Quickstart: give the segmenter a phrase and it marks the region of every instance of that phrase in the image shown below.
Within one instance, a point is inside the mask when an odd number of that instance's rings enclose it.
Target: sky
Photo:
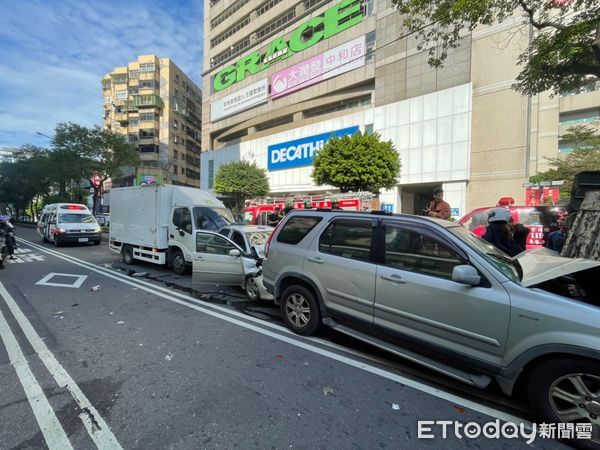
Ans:
[[[0,0],[0,147],[16,147],[26,144],[48,146],[49,139],[35,133],[39,132],[52,137],[56,123],[70,121],[86,126],[101,125],[103,112],[102,105],[101,78],[107,73],[134,60],[141,54],[155,54],[160,57],[169,57],[194,81],[201,86],[203,42],[203,4],[201,0]]]

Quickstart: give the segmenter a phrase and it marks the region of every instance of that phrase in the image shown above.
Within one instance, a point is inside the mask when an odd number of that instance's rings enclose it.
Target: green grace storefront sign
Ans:
[[[280,36],[270,43],[265,53],[253,52],[237,62],[222,69],[215,77],[213,85],[215,91],[219,91],[229,87],[236,83],[242,81],[249,74],[253,75],[270,67],[273,63],[283,60],[349,28],[361,22],[364,17],[363,0],[344,0],[325,11],[321,16],[314,17],[302,24],[291,33],[288,43]]]

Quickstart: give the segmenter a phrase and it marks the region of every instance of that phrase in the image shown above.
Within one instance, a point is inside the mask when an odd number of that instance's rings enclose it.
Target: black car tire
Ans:
[[[586,359],[565,357],[544,361],[533,369],[528,378],[527,389],[529,404],[545,423],[552,423],[588,421],[593,424],[592,440],[577,439],[571,442],[579,448],[600,448],[600,418],[598,412],[600,408],[598,397],[591,395],[586,395],[578,389],[572,380],[576,382],[581,381],[593,393],[600,393],[600,363]],[[580,414],[582,418],[569,421],[561,419],[560,411],[573,410]],[[567,401],[565,396],[570,397]]]
[[[256,281],[254,277],[248,277],[245,284],[246,295],[250,301],[255,302],[260,300],[260,295]]]
[[[42,240],[44,243],[48,243],[49,241],[44,234],[43,236],[42,234]]]
[[[60,247],[61,245],[61,243],[57,235],[54,235],[53,239],[53,243],[55,247]]]
[[[97,241],[93,241],[93,245],[100,245],[101,241],[99,240],[95,240]]]
[[[128,265],[131,265],[135,263],[135,260],[133,254],[133,248],[129,245],[123,245],[121,252],[121,258],[122,262]]]
[[[171,264],[173,271],[177,274],[182,275],[186,273],[188,269],[184,256],[181,250],[177,249],[172,251],[171,258]]]
[[[313,293],[308,289],[301,285],[290,285],[283,293],[281,300],[281,313],[285,324],[293,331],[298,334],[306,336],[315,334],[321,328],[321,314],[318,302]]]

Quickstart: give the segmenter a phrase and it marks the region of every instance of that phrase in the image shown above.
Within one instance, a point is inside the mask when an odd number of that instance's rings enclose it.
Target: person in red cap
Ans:
[[[427,216],[434,217],[447,220],[451,217],[451,210],[450,206],[447,202],[443,200],[443,191],[440,187],[433,190],[433,200],[430,202],[428,207],[425,211]]]

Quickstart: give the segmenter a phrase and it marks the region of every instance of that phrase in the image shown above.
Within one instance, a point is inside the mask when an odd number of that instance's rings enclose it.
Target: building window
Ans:
[[[139,74],[138,70],[130,70],[129,73],[129,78],[133,79],[137,79]]]
[[[178,167],[179,166],[175,165],[173,167],[173,174],[176,175],[178,174]]]
[[[221,43],[238,32],[250,23],[250,16],[246,16],[244,19],[234,26],[230,28],[215,38],[211,40],[211,48],[213,48]]]
[[[265,3],[256,10],[258,16],[261,16],[273,7],[278,4],[283,0],[270,0]]]
[[[104,79],[106,80],[102,80],[102,87],[105,91],[106,90],[111,88],[111,80],[109,79]]]
[[[154,72],[155,70],[155,64],[153,63],[144,63],[139,65],[139,72],[141,73]]]
[[[223,62],[241,53],[249,47],[250,47],[250,38],[248,37],[241,41],[231,46],[231,48],[217,55],[213,58],[211,58],[211,67],[218,66]]]
[[[178,124],[177,120],[174,120],[173,125],[173,126],[176,130],[178,128]]]
[[[136,134],[130,133],[128,136],[128,141],[131,142],[137,142],[138,140],[138,135]]]
[[[366,125],[365,126],[365,134],[373,134],[373,124],[368,124]]]
[[[179,138],[176,134],[173,139],[173,142],[176,144],[180,143],[179,142]]]
[[[185,170],[182,166],[181,170],[181,174],[185,174]]]
[[[149,138],[158,137],[158,130],[150,129],[141,129],[140,128],[139,133],[140,138]]]
[[[148,121],[154,121],[157,117],[157,115],[153,112],[140,112],[139,115],[139,121],[143,121],[141,122]]]
[[[133,119],[129,119],[129,126],[132,127],[137,127],[139,124],[139,119],[137,118],[131,118]]]
[[[106,105],[112,104],[112,97],[110,96],[106,97],[105,96],[104,103]]]
[[[559,119],[560,125],[570,125],[589,122],[600,120],[600,109],[592,109],[574,112],[560,114]]]
[[[355,99],[350,100],[346,100],[332,104],[323,106],[310,110],[304,112],[304,117],[309,118],[327,114],[334,112],[360,107],[367,106],[371,104],[371,95],[369,95]]]
[[[249,2],[251,0],[239,0],[233,4],[217,17],[211,20],[211,29],[217,26],[233,15],[236,12]],[[212,6],[212,0],[210,5]],[[213,2],[215,3],[219,1],[216,1]]]
[[[139,89],[154,89],[155,87],[155,80],[141,80],[139,83]]]
[[[175,82],[178,83],[179,83],[180,79],[180,78],[179,74],[175,74]]]
[[[212,189],[214,185],[214,160],[209,160],[208,163],[208,189]]]
[[[178,159],[178,151],[175,150],[173,154],[174,159]]]
[[[127,74],[115,74],[111,76],[114,83],[115,84],[122,84],[127,83]]]
[[[116,99],[121,99],[121,100],[129,98],[128,97],[128,92],[127,90],[124,90],[120,91],[116,91],[115,96]]]
[[[294,19],[296,10],[293,8],[269,23],[269,24],[257,30],[256,35],[259,40],[262,39],[281,28]]]
[[[365,44],[366,42],[366,54],[365,59],[367,62],[373,60],[375,55],[376,41],[376,33],[377,32],[373,31],[366,35]]]
[[[138,94],[139,91],[137,86],[130,86],[128,89],[129,94]]]
[[[158,153],[158,145],[154,144],[148,144],[144,145],[140,145],[139,147],[139,151],[142,153]]]

